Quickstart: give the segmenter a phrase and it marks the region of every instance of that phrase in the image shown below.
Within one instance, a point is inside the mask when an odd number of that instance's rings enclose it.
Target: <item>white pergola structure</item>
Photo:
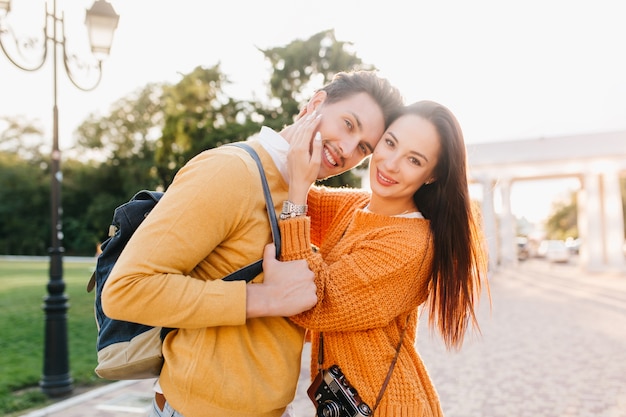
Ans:
[[[512,213],[510,200],[511,186],[515,181],[550,179],[572,177],[578,178],[581,185],[578,195],[578,222],[579,236],[582,242],[580,253],[580,266],[587,271],[626,271],[624,252],[624,225],[620,178],[626,175],[626,132],[608,132],[602,133],[512,141],[474,144],[468,146],[469,168],[472,182],[482,186],[482,206],[484,227],[490,251],[490,267],[494,269],[501,265],[508,265],[516,263],[515,219]],[[501,199],[501,213],[496,214],[494,203],[496,195]]]

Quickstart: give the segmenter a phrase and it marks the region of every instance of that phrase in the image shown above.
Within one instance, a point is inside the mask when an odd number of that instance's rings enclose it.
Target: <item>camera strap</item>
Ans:
[[[410,318],[410,312],[406,318],[405,324],[402,329],[401,333],[394,357],[391,363],[388,371],[380,390],[373,408],[372,409],[372,415],[379,405],[390,380],[397,361]],[[318,372],[322,373],[324,360],[323,351],[323,334],[321,331],[319,334],[318,361]],[[419,269],[421,270],[427,255],[428,251],[425,251],[424,256],[421,261]],[[430,241],[432,233],[429,229],[428,237],[427,241]]]
[[[372,410],[372,415],[382,399],[383,395],[391,377],[392,373],[397,361],[409,321],[410,315],[409,313],[406,320],[405,325],[403,328],[397,347],[396,352],[389,369],[386,377],[383,383],[378,395],[374,406]]]
[[[389,382],[392,375],[393,369],[395,368],[402,344],[406,331],[410,317],[408,313],[405,324],[402,330],[395,354],[377,397],[376,401],[372,409],[372,414],[374,413],[381,401],[387,386]],[[323,346],[324,342],[322,331],[319,334],[318,366],[318,372],[322,372],[323,368],[322,367],[324,361],[323,356]]]

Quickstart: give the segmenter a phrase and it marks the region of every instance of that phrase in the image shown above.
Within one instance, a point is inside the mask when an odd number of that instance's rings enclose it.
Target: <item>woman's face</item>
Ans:
[[[425,183],[435,180],[433,176],[440,150],[440,139],[437,131],[431,122],[419,116],[410,114],[402,116],[395,120],[385,132],[375,148],[370,164],[370,185],[372,192],[386,199],[396,200],[400,204],[407,201],[412,201],[413,194]]]

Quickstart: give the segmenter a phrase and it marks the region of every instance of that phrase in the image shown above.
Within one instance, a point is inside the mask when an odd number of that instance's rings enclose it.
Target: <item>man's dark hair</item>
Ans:
[[[350,72],[340,72],[335,75],[329,84],[319,89],[327,93],[326,103],[330,104],[360,93],[367,93],[380,107],[383,113],[385,122],[385,127],[388,127],[399,111],[404,105],[404,100],[399,90],[395,87],[386,79],[381,77],[374,71],[369,71],[362,70]]]

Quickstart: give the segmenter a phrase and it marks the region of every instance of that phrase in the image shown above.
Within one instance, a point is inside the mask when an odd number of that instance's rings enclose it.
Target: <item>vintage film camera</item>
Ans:
[[[372,415],[372,410],[366,403],[362,401],[356,389],[351,386],[340,369],[338,365],[333,365],[329,369],[321,371],[316,377],[307,391],[308,395],[317,408],[317,417],[356,417],[358,416],[367,417]]]

